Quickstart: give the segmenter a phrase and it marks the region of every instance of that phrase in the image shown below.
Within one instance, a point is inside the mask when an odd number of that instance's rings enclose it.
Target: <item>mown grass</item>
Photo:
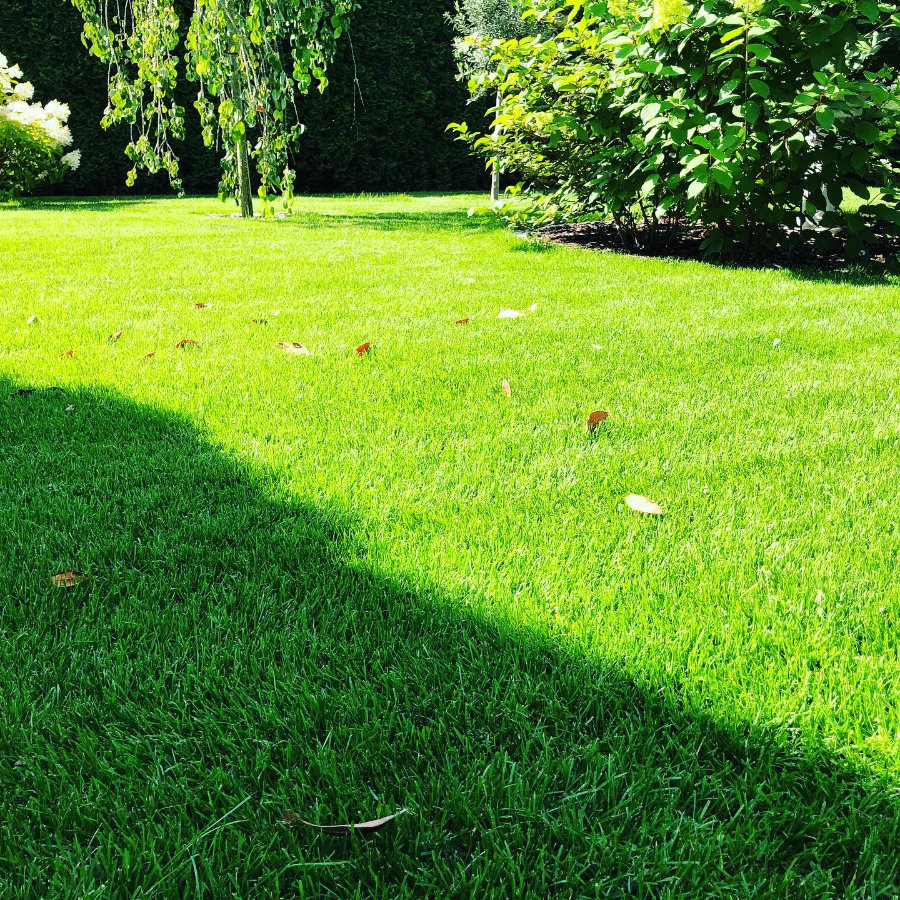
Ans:
[[[0,885],[2,897],[897,897],[900,892],[900,528],[897,521],[899,283],[877,274],[738,270],[531,245],[465,212],[472,197],[303,199],[297,218],[269,223],[210,218],[215,201],[51,202],[0,212]],[[404,808],[410,810],[377,836],[333,837],[280,822],[284,807],[320,823],[366,820]],[[622,504],[627,492],[647,494],[666,508],[661,520],[638,516]],[[72,568],[91,577],[73,590],[54,589],[49,577]],[[611,418],[591,437],[583,425],[590,410],[609,409]],[[284,355],[276,341],[302,341],[313,356]],[[535,304],[538,312],[505,322],[496,313]]]

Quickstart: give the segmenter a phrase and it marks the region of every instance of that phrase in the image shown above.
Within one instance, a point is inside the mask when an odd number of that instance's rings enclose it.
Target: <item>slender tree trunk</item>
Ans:
[[[248,140],[245,133],[236,140],[235,147],[239,208],[243,218],[253,218],[253,203],[251,189]],[[243,119],[243,104],[241,98],[241,89],[237,66],[237,62],[235,58],[235,68],[231,75],[231,86],[232,100],[241,112]]]
[[[500,177],[499,164],[497,158],[495,157],[492,165],[491,202],[498,202],[500,195]],[[495,124],[493,135],[496,141],[500,134],[500,124]],[[502,100],[502,93],[498,88],[496,101],[498,108]]]
[[[245,134],[241,136],[236,143],[237,175],[239,191],[239,201],[241,216],[247,218],[252,218],[254,214],[251,189],[248,142]]]

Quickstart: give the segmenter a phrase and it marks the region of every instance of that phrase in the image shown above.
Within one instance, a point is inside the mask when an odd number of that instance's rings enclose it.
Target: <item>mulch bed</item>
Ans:
[[[625,247],[614,224],[609,222],[583,222],[579,223],[546,226],[538,230],[535,237],[556,244],[622,252],[647,257],[661,257],[780,268],[813,268],[831,271],[845,269],[849,266],[870,268],[875,272],[895,271],[900,269],[900,239],[882,236],[866,248],[865,256],[853,261],[848,259],[840,242],[834,241],[827,245],[818,244],[813,238],[799,244],[789,241],[787,233],[774,249],[762,254],[735,252],[724,258],[709,258],[701,246],[708,233],[704,227],[684,224],[671,225],[660,229],[653,248],[634,252]]]

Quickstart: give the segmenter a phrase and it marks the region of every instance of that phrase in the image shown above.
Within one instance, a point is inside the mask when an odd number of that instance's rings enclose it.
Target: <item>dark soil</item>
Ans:
[[[649,257],[663,257],[720,263],[783,268],[812,268],[830,271],[846,270],[848,266],[863,266],[876,272],[900,272],[900,238],[880,236],[866,247],[863,255],[849,259],[842,241],[824,233],[799,243],[785,232],[783,239],[764,252],[739,250],[724,256],[710,257],[701,246],[708,233],[702,226],[675,224],[659,228],[651,245],[649,231],[637,236],[642,249],[635,251],[625,246],[615,225],[610,222],[584,222],[579,223],[546,226],[538,230],[535,236],[552,243],[601,250],[611,250]]]

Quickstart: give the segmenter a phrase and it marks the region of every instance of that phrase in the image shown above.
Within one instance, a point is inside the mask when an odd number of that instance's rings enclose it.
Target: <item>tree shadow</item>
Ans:
[[[275,477],[230,457],[183,418],[96,389],[33,390],[0,378],[0,892],[3,896],[666,897],[892,897],[900,888],[900,798],[892,782],[854,768],[821,747],[797,747],[786,735],[758,728],[727,730],[698,709],[673,705],[609,666],[586,659],[559,640],[478,613],[474,599],[387,576],[368,560],[347,511],[290,497]],[[334,837],[279,821],[284,807],[319,822],[359,821],[407,807],[409,812],[376,837]],[[69,568],[85,571],[90,579],[69,591],[50,586],[50,575]]]
[[[503,228],[502,224],[489,215],[469,215],[467,211],[423,211],[404,213],[393,211],[387,212],[347,213],[343,212],[325,213],[304,211],[286,219],[276,220],[283,225],[292,225],[307,228],[362,228],[379,231],[422,231],[451,230],[456,231],[499,230]]]
[[[17,207],[24,210],[39,211],[72,211],[113,212],[125,209],[133,209],[165,198],[149,195],[139,195],[137,196],[107,197],[73,197],[61,196],[48,198],[38,197],[21,198],[17,202]]]

